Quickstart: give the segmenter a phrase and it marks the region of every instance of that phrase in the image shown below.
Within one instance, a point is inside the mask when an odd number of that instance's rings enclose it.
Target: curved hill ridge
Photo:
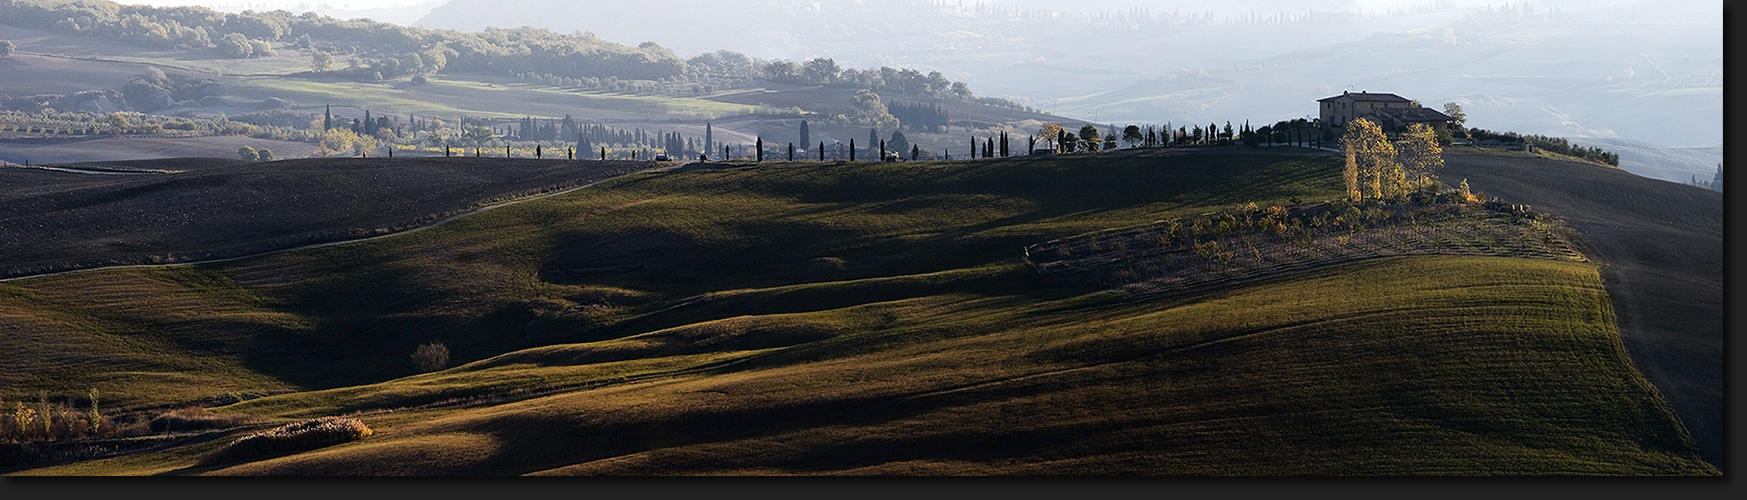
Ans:
[[[583,185],[651,166],[648,162],[584,162],[501,159],[424,158],[420,159],[305,159],[258,163],[216,159],[176,159],[56,165],[52,169],[0,168],[0,279],[100,266],[184,262],[229,258],[295,247],[391,233],[418,227],[501,200]],[[138,175],[103,175],[131,172]]]

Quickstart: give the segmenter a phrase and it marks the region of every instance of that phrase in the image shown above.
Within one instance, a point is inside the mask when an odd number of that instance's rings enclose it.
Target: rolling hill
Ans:
[[[509,159],[434,158],[402,160],[356,158],[344,160],[291,160],[259,163],[228,160],[175,159],[61,165],[47,168],[0,168],[0,242],[0,279],[100,266],[213,260],[390,233],[417,227],[501,201],[579,186],[655,165],[651,163]]]
[[[1285,150],[1149,150],[1085,156],[887,164],[784,163],[626,176],[586,189],[477,214],[427,231],[210,265],[84,272],[0,283],[0,328],[8,341],[0,393],[14,402],[40,389],[71,395],[97,384],[122,407],[160,408],[197,400],[221,413],[258,415],[273,423],[326,415],[355,415],[376,431],[360,441],[293,455],[209,468],[195,463],[247,429],[180,439],[154,451],[14,468],[16,474],[516,475],[520,474],[1525,475],[1716,475],[1667,401],[1636,369],[1617,328],[1604,266],[1564,257],[1381,256],[1243,281],[1136,298],[1101,286],[1045,279],[1020,262],[1027,245],[1256,204],[1265,207],[1338,195],[1338,156]],[[433,339],[449,345],[456,367],[418,375],[406,355]],[[1502,157],[1494,168],[1540,166],[1537,159]]]
[[[1519,154],[1451,150],[1444,176],[1450,182],[1463,177],[1493,195],[1565,217],[1593,248],[1587,252],[1606,264],[1601,270],[1623,338],[1637,366],[1668,400],[1697,440],[1702,455],[1714,465],[1724,463],[1724,317],[1722,304],[1724,279],[1723,193],[1637,176],[1619,170],[1585,163],[1526,158]]]

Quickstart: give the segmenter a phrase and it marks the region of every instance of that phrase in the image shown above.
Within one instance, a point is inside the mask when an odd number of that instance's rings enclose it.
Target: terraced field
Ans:
[[[356,415],[376,432],[360,441],[293,455],[218,467],[197,467],[198,460],[242,433],[189,439],[162,450],[57,464],[21,465],[16,474],[1092,474],[1096,475],[1621,474],[1715,475],[1667,404],[1628,361],[1595,263],[1492,257],[1408,256],[1310,269],[1265,282],[1235,283],[1135,301],[1094,284],[1048,281],[1020,263],[1026,246],[1108,228],[1134,226],[1251,202],[1266,206],[1338,196],[1338,158],[1322,154],[1148,151],[1102,156],[899,164],[787,164],[627,176],[591,188],[468,217],[428,231],[206,266],[76,273],[0,284],[0,331],[10,343],[0,371],[4,397],[15,401],[42,387],[63,395],[99,384],[123,406],[143,407],[212,398],[218,390],[272,395],[215,407],[219,413],[259,415],[270,425],[311,416]],[[419,375],[406,356],[432,339],[448,344],[458,367]]]

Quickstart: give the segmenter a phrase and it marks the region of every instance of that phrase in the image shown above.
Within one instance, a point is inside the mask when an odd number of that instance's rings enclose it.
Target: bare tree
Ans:
[[[412,361],[422,372],[431,372],[443,369],[449,361],[449,351],[445,345],[440,342],[433,342],[418,346],[411,356]]]

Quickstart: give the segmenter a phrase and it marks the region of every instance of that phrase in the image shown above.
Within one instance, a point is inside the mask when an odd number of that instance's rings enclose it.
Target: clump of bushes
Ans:
[[[311,450],[357,440],[372,435],[373,431],[358,419],[337,417],[321,417],[278,427],[246,436],[201,459],[198,465],[207,466],[240,462]]]
[[[149,422],[148,427],[153,432],[184,432],[189,431],[230,428],[253,422],[257,419],[249,415],[229,415],[213,413],[203,408],[192,407],[179,409],[159,415]]]

